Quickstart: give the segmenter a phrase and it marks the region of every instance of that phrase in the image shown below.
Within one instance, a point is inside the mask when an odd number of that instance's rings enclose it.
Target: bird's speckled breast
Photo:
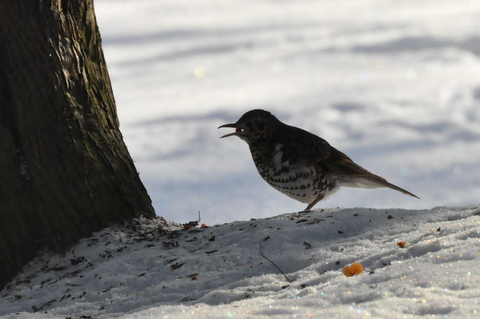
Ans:
[[[264,147],[258,146],[251,150],[252,156],[258,171],[262,177],[266,181],[273,187],[279,191],[292,198],[304,203],[312,203],[320,194],[323,195],[330,187],[328,179],[322,174],[317,174],[313,165],[308,166],[293,162],[294,159],[287,159],[284,155],[283,145],[279,143],[274,143],[273,148],[265,145]]]

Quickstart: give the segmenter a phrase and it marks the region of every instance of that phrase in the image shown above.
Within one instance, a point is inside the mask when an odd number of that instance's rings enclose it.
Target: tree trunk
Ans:
[[[63,252],[79,239],[114,222],[120,222],[141,216],[153,217],[154,213],[149,196],[140,180],[120,133],[113,95],[101,45],[101,41],[91,0],[1,0],[0,6],[0,288],[4,287],[25,264],[42,248]]]

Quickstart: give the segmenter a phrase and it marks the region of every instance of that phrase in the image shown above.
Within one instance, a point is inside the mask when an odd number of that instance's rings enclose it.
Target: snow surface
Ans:
[[[363,167],[420,197],[420,201],[390,190],[343,189],[316,207],[355,207],[427,209],[437,206],[461,206],[478,204],[480,196],[480,0],[455,0],[418,1],[414,0],[322,0],[318,1],[286,0],[175,0],[96,0],[96,11],[117,104],[122,133],[159,216],[180,223],[195,219],[200,210],[204,223],[211,224],[265,217],[302,210],[305,205],[288,198],[267,185],[257,173],[246,144],[235,138],[219,140],[229,129],[216,130],[219,125],[236,121],[246,111],[257,108],[267,109],[288,124],[303,128],[324,138]]]
[[[154,221],[140,220],[129,225],[112,227],[83,240],[64,256],[44,253],[28,265],[12,284],[1,292],[0,311],[2,318],[206,318],[368,318],[408,318],[425,317],[472,318],[480,316],[480,273],[476,272],[480,259],[480,206],[463,208],[440,207],[429,210],[324,209],[306,213],[291,213],[272,218],[237,222],[206,228],[180,229],[160,218]],[[344,276],[342,268],[355,262],[361,263],[365,268],[364,273],[351,277]],[[406,242],[403,248],[396,243]]]

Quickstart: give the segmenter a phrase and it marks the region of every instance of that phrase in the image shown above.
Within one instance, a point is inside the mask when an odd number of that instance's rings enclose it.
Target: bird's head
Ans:
[[[277,118],[267,111],[256,109],[257,110],[252,110],[244,114],[236,123],[226,124],[219,127],[220,128],[228,127],[229,128],[235,128],[235,132],[221,136],[221,138],[232,136],[237,136],[249,144],[260,140],[269,138],[273,133],[276,126],[279,122]]]

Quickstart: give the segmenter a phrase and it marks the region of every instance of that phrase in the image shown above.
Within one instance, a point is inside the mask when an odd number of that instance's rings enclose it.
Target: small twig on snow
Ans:
[[[277,265],[270,259],[263,254],[262,251],[261,247],[261,243],[259,243],[259,254],[273,265],[276,269],[280,271],[280,272],[286,279],[289,283],[293,283],[292,282],[281,268]],[[267,236],[263,241],[265,241],[269,239],[271,237]]]

